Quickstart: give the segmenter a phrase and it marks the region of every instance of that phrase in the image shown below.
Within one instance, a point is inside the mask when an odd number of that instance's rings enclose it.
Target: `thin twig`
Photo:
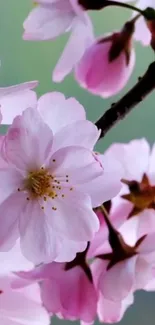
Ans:
[[[109,0],[78,0],[79,4],[86,10],[100,10],[106,7],[110,6],[114,6],[126,8],[131,10],[136,11],[143,15],[143,10],[141,10],[141,9],[126,3],[121,2],[117,1]]]
[[[121,120],[126,117],[127,114],[138,104],[155,89],[155,60],[154,62],[150,64],[146,72],[143,77],[139,78],[139,80],[135,86],[123,97],[116,103],[112,104],[111,108],[106,111],[100,119],[96,122],[96,126],[101,130],[101,133],[100,138],[103,138],[106,134],[115,124]]]

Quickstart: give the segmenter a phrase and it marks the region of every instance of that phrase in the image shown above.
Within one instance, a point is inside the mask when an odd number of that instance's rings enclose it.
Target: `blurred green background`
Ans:
[[[0,0],[0,57],[1,61],[0,76],[0,86],[7,86],[30,80],[39,80],[40,84],[37,90],[39,96],[45,92],[56,90],[62,92],[67,96],[75,96],[86,109],[88,118],[94,121],[118,98],[137,81],[137,78],[144,73],[148,65],[154,58],[154,54],[150,48],[142,48],[140,44],[135,44],[137,55],[136,66],[133,74],[126,88],[122,93],[115,97],[105,100],[90,94],[79,87],[72,76],[67,77],[62,84],[54,84],[51,79],[52,71],[57,61],[67,39],[67,35],[61,37],[53,42],[30,42],[22,40],[22,24],[28,13],[32,7],[32,0]],[[112,142],[126,142],[134,138],[146,137],[150,143],[154,143],[155,133],[155,94],[153,93],[142,103],[123,121],[118,124],[98,145],[98,149],[103,152]],[[123,325],[145,325],[154,323],[155,309],[155,294],[151,293],[137,293],[134,306],[129,309],[121,323]],[[93,20],[96,33],[98,35],[120,28],[130,15],[129,9],[114,9],[106,8],[103,12],[91,14]],[[54,319],[53,324],[56,325],[62,321]],[[1,132],[4,132],[5,127],[1,127]]]

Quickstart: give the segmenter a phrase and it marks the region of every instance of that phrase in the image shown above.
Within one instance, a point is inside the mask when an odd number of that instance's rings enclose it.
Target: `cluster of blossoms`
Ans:
[[[100,322],[113,323],[120,321],[128,307],[134,302],[134,293],[138,290],[155,291],[155,145],[152,150],[145,139],[134,140],[127,144],[113,144],[103,153],[96,152],[95,145],[102,135],[102,130],[86,118],[86,114],[82,105],[74,98],[67,98],[60,92],[49,92],[38,98],[35,89],[38,84],[37,80],[13,86],[0,88],[0,123],[9,125],[7,132],[0,137],[0,265],[0,321],[2,325],[49,325],[51,316],[69,320],[80,320],[82,324],[93,324],[98,317]],[[76,78],[81,85],[93,93],[105,97],[111,96],[121,90],[128,80],[134,67],[135,55],[132,43],[133,38],[140,40],[145,46],[150,44],[154,49],[154,14],[155,0],[147,0],[151,8],[146,8],[146,1],[142,0],[137,1],[138,15],[132,14],[131,20],[120,30],[110,35],[95,39],[92,23],[87,13],[88,9],[101,9],[110,5],[134,7],[126,3],[108,0],[99,1],[83,0],[37,0],[33,9],[24,23],[24,39],[33,40],[50,40],[70,30],[70,38],[53,74],[53,80],[59,82],[74,69]]]
[[[130,20],[120,30],[96,38],[92,22],[87,13],[88,9],[100,9],[115,4],[120,5],[124,2],[134,2],[125,0],[120,2],[107,0],[100,0],[95,1],[91,0],[36,0],[35,7],[29,14],[24,23],[24,30],[23,39],[31,41],[39,41],[52,40],[64,33],[70,32],[70,38],[53,72],[53,82],[61,82],[69,73],[73,71],[76,79],[80,85],[95,95],[99,95],[105,98],[117,94],[125,86],[129,79],[134,68],[136,59],[133,41],[134,39],[141,42],[145,46],[149,45],[152,40],[152,46],[155,45],[155,24],[151,12],[146,21],[142,15],[136,15],[134,11]],[[137,6],[141,14],[146,7],[151,7],[155,9],[155,0],[137,0]]]
[[[114,144],[103,154],[95,153],[94,147],[101,133],[94,124],[86,119],[84,108],[73,98],[66,99],[62,93],[54,92],[45,94],[38,99],[33,89],[38,82],[31,82],[19,85],[0,89],[1,100],[1,121],[10,125],[6,134],[0,137],[0,177],[1,181],[0,198],[0,259],[1,263],[0,278],[0,318],[2,325],[49,324],[51,315],[57,315],[60,319],[80,320],[84,323],[93,323],[97,316],[101,322],[116,322],[120,320],[128,306],[133,303],[135,291],[140,289],[153,290],[155,285],[155,171],[155,147],[151,153],[147,140],[135,140],[127,144]]]

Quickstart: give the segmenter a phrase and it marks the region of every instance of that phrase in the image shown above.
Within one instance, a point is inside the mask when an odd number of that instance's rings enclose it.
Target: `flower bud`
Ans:
[[[82,58],[78,64],[76,68],[75,75],[76,79],[78,80],[82,87],[86,88],[94,94],[99,95],[106,98],[116,94],[125,86],[132,72],[134,66],[135,60],[135,53],[132,47],[132,37],[134,30],[134,22],[127,22],[123,28],[121,32],[116,32],[106,37],[97,40],[87,49]]]

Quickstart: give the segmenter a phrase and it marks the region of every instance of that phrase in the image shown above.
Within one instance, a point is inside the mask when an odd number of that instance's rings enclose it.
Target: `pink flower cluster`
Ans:
[[[127,144],[113,144],[104,154],[96,153],[94,147],[99,137],[100,132],[93,123],[87,120],[84,108],[73,98],[67,98],[61,93],[56,92],[46,93],[38,99],[34,90],[37,85],[36,81],[0,89],[1,121],[10,125],[6,134],[0,137],[0,176],[1,182],[0,195],[0,320],[2,325],[50,325],[50,316],[55,315],[61,319],[79,320],[84,324],[92,324],[98,316],[100,322],[112,323],[120,321],[126,310],[134,302],[134,294],[136,290],[154,290],[155,284],[155,147],[151,151],[146,139],[135,140]]]
[[[144,45],[150,45],[151,42],[153,49],[155,46],[155,22],[150,20],[146,21],[142,15],[140,16],[134,11],[130,21],[128,21],[120,30],[96,38],[94,31],[93,24],[87,13],[87,4],[85,8],[85,0],[37,0],[34,7],[24,22],[24,31],[23,38],[26,40],[36,41],[52,40],[64,33],[70,32],[70,37],[66,46],[53,72],[53,82],[60,82],[72,71],[74,71],[74,75],[79,84],[92,93],[106,98],[114,95],[121,91],[127,83],[133,71],[135,64],[135,53],[133,43],[134,38]],[[139,0],[136,4],[139,9],[143,10],[149,7],[155,9],[155,5],[154,0]],[[119,1],[127,3],[131,1]],[[104,8],[104,0],[103,5]]]

